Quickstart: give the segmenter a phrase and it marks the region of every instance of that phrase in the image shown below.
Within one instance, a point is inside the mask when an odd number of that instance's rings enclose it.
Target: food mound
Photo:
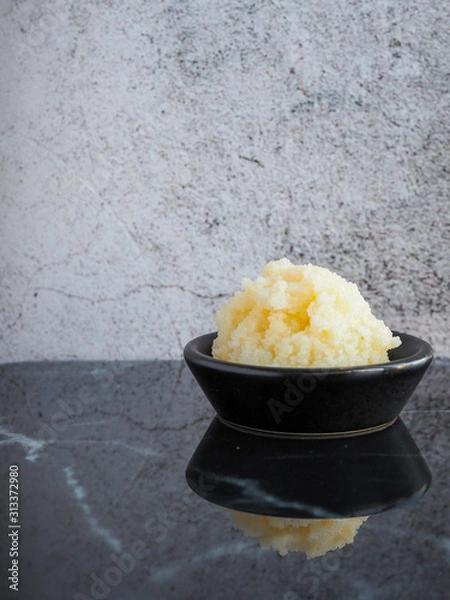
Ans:
[[[262,548],[267,549],[271,548],[278,551],[280,555],[284,556],[290,551],[303,550],[309,559],[321,556],[332,550],[340,549],[347,544],[352,543],[357,532],[362,523],[366,521],[368,517],[358,517],[343,519],[294,519],[265,516],[230,510],[234,520],[247,536],[256,537]]]
[[[216,316],[218,335],[213,343],[212,354],[217,359],[252,365],[289,367],[324,368],[350,367],[389,362],[388,350],[398,347],[401,342],[382,321],[376,318],[355,284],[324,268],[312,265],[295,265],[285,258],[268,263],[255,281],[245,278],[242,283],[243,290],[236,292],[229,302],[219,310]],[[359,528],[368,517],[337,519],[293,519],[230,511],[234,519],[246,534],[257,538],[262,547],[275,549],[282,555],[293,550],[305,552],[308,558],[317,557],[352,542]]]
[[[394,337],[386,325],[372,314],[370,307],[355,285],[327,269],[309,264],[305,265],[295,265],[285,258],[268,263],[255,281],[245,278],[242,282],[243,290],[236,292],[229,302],[218,311],[216,317],[218,335],[213,344],[212,355],[218,359],[251,365],[318,368],[331,368],[367,365],[389,361],[387,351],[400,345],[400,338]]]

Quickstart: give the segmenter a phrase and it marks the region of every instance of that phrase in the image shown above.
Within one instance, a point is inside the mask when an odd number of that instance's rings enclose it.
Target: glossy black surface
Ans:
[[[313,440],[286,439],[242,433],[228,427],[215,417],[188,465],[186,475],[189,486],[204,499],[227,508],[267,515],[295,518],[333,518],[369,515],[402,505],[423,495],[431,482],[431,473],[415,443],[401,419],[382,431],[366,435],[343,439]]]
[[[400,415],[434,474],[431,487],[419,501],[372,516],[361,528],[352,545],[311,561],[296,551],[282,558],[275,552],[261,549],[256,539],[245,537],[225,510],[197,496],[185,482],[186,467],[215,413],[183,361],[28,363],[0,365],[0,463],[3,467],[0,483],[2,538],[0,545],[0,600],[93,600],[103,597],[107,600],[333,600],[448,600],[450,544],[449,506],[450,490],[450,359],[437,357]],[[10,560],[7,536],[8,464],[19,466],[20,522],[20,568],[21,584],[19,593],[6,589]],[[130,563],[130,553],[137,559],[134,567]],[[268,464],[260,454],[258,461]]]
[[[398,416],[431,363],[433,354],[431,346],[427,342],[408,334],[393,332],[403,340],[401,346],[390,352],[390,362],[364,367],[333,369],[299,369],[245,365],[218,360],[211,356],[211,346],[216,333],[207,334],[190,341],[185,348],[185,359],[194,376],[219,416],[228,421],[242,426],[271,431],[315,433],[351,431],[379,425],[390,421]]]

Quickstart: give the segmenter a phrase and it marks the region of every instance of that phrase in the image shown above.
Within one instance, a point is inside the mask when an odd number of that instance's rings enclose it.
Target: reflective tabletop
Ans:
[[[401,414],[401,427],[405,426],[432,473],[432,483],[426,494],[415,501],[371,516],[361,529],[354,544],[311,561],[297,552],[282,558],[275,552],[261,549],[255,540],[244,536],[224,509],[197,496],[185,481],[186,468],[215,415],[182,361],[21,363],[0,366],[1,541],[0,546],[0,597],[24,600],[102,599],[119,600],[243,600],[258,597],[263,600],[370,599],[445,600],[450,588],[450,479],[448,466],[450,455],[450,361],[437,358]],[[19,595],[8,587],[13,584],[16,550],[18,555]]]

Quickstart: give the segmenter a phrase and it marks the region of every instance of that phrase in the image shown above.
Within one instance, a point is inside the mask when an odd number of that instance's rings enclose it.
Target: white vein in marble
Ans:
[[[78,505],[82,511],[93,534],[99,537],[116,552],[121,552],[122,546],[121,542],[106,528],[102,526],[94,515],[92,509],[86,501],[87,493],[76,477],[74,470],[71,466],[63,467],[63,471],[65,475],[66,482],[71,489],[73,493]]]
[[[37,440],[20,433],[11,432],[8,428],[0,424],[0,436],[4,436],[0,441],[0,446],[3,446],[13,444],[20,444],[26,453],[25,459],[31,462],[35,462],[39,454],[45,447],[47,443],[41,440]]]

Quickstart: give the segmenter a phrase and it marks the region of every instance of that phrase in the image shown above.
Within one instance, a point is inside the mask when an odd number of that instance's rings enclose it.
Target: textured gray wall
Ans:
[[[267,260],[285,255],[298,262],[311,262],[329,267],[357,283],[376,311],[393,328],[420,335],[430,341],[438,354],[449,356],[450,238],[449,193],[449,139],[450,7],[446,2],[368,1],[227,0],[70,2],[66,0],[2,2],[0,6],[1,148],[1,243],[0,361],[51,358],[179,358],[182,347],[192,336],[211,330],[216,306],[239,286],[242,275],[254,276]]]

